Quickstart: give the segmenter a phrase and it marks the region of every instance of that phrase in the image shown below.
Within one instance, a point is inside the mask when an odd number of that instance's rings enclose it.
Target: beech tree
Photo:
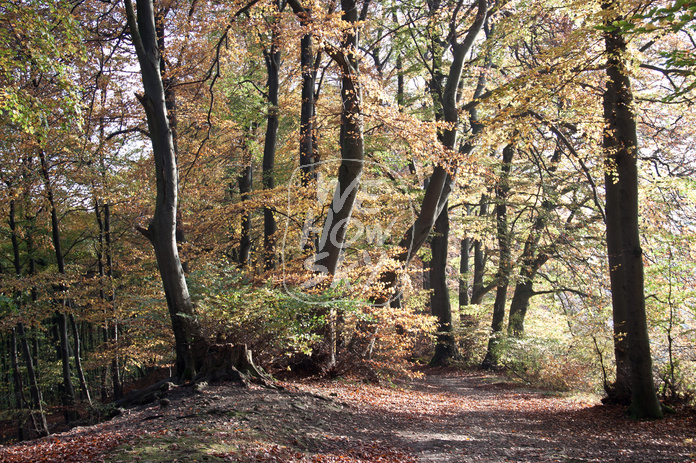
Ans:
[[[137,12],[131,0],[125,0],[128,25],[140,65],[144,94],[138,96],[146,114],[155,163],[157,183],[157,195],[154,215],[147,229],[140,230],[152,242],[160,272],[176,342],[176,358],[177,375],[183,379],[191,379],[202,366],[207,347],[207,343],[200,329],[189,293],[176,242],[178,195],[178,173],[175,147],[167,112],[166,101],[160,66],[160,52],[157,39],[154,5],[151,0],[137,0]]]
[[[457,143],[460,105],[457,96],[466,56],[468,55],[489,13],[489,6],[485,0],[480,0],[476,5],[471,24],[463,35],[459,32],[460,19],[459,14],[463,6],[463,2],[458,2],[454,5],[441,5],[438,1],[428,6],[433,15],[448,6],[452,7],[443,45],[452,52],[452,61],[446,78],[441,68],[441,64],[430,69],[431,81],[429,85],[436,108],[435,114],[448,125],[439,136],[444,152],[453,152],[457,147]],[[449,166],[444,160],[435,166],[426,188],[422,201],[420,211],[415,221],[403,236],[398,246],[402,250],[394,259],[407,264],[424,243],[431,231],[437,218],[444,208],[451,190],[453,180],[447,169],[457,166]],[[395,271],[385,272],[380,281],[388,287],[396,288],[397,282],[397,275]],[[395,301],[398,293],[393,293],[391,299]]]
[[[627,358],[630,371],[631,401],[630,410],[631,416],[637,419],[662,418],[662,411],[656,395],[652,374],[652,363],[645,308],[643,257],[639,233],[638,192],[638,174],[637,169],[638,143],[630,79],[625,63],[626,43],[620,32],[611,26],[611,21],[619,19],[619,2],[610,2],[602,5],[610,16],[604,35],[607,57],[607,82],[603,100],[605,125],[603,143],[606,158],[605,173],[607,245],[610,269],[615,335],[617,339],[626,337]],[[623,352],[617,352],[617,370],[624,367],[620,362]],[[617,378],[621,377],[618,371]]]

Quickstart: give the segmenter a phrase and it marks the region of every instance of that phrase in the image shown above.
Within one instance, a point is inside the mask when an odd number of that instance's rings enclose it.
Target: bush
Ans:
[[[276,371],[292,367],[312,354],[315,359],[327,355],[328,349],[325,339],[329,318],[334,313],[335,319],[338,368],[331,373],[340,374],[351,371],[370,371],[369,376],[374,377],[382,372],[387,375],[404,373],[409,365],[407,361],[416,342],[431,333],[434,327],[432,317],[423,314],[415,298],[400,309],[371,306],[364,301],[346,298],[345,288],[328,289],[312,297],[312,304],[294,298],[284,286],[275,286],[269,282],[257,287],[245,281],[236,268],[203,271],[190,277],[192,293],[200,295],[197,304],[202,323],[208,335],[221,341],[248,345],[259,364]]]
[[[509,373],[536,387],[558,391],[584,390],[589,392],[595,388],[595,379],[596,373],[591,362],[584,358],[582,351],[561,340],[550,338],[541,338],[528,336],[523,338],[504,337],[500,343],[501,354],[500,361]]]

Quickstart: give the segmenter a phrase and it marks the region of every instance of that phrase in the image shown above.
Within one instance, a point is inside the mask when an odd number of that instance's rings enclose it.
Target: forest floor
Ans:
[[[0,462],[310,462],[634,462],[658,462],[696,461],[696,413],[689,411],[668,415],[664,420],[639,422],[627,420],[622,408],[598,405],[597,397],[561,395],[522,387],[502,377],[487,373],[435,369],[426,371],[426,377],[410,382],[378,386],[342,380],[330,381],[301,381],[282,383],[282,391],[253,386],[247,389],[227,383],[211,385],[198,392],[189,387],[180,387],[168,392],[168,404],[157,402],[128,409],[113,420],[28,442],[0,447]]]

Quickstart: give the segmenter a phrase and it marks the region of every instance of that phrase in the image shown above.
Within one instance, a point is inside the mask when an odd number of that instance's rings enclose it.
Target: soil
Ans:
[[[291,462],[667,462],[696,461],[696,414],[688,410],[668,415],[663,420],[638,422],[629,420],[621,407],[601,406],[596,396],[561,395],[525,388],[499,376],[481,372],[465,372],[437,369],[420,379],[396,384],[374,385],[345,381],[297,381],[285,383],[277,390],[255,386],[243,388],[231,383],[209,385],[197,391],[190,387],[175,387],[160,401],[131,408],[110,421],[33,441],[0,447],[0,462]]]

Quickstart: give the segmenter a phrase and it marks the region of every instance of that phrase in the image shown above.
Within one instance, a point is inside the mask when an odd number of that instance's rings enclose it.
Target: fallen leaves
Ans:
[[[80,429],[73,430],[70,434],[65,434],[46,437],[38,440],[7,446],[0,447],[0,460],[4,463],[26,462],[41,463],[67,463],[96,462],[103,461],[101,457],[110,450],[133,439],[136,434],[131,431],[104,430],[97,428],[92,430]]]
[[[284,392],[255,388],[245,390],[224,384],[211,386],[202,395],[179,390],[165,409],[151,404],[135,408],[109,422],[30,442],[0,447],[0,462],[178,462],[299,463],[409,463],[417,461],[617,461],[621,462],[690,461],[696,456],[695,433],[696,415],[686,412],[653,422],[629,421],[621,408],[595,405],[586,399],[568,398],[525,389],[494,376],[478,372],[438,374],[423,379],[389,387],[342,381],[304,381],[284,384]]]

